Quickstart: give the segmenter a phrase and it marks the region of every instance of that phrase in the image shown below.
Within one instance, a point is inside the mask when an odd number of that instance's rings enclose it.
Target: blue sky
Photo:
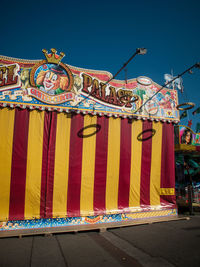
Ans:
[[[179,74],[200,60],[200,0],[176,0],[172,1],[148,0],[141,1],[129,0],[120,1],[116,0],[86,1],[51,1],[2,1],[0,8],[1,12],[1,31],[0,54],[12,57],[27,59],[43,59],[42,49],[55,47],[59,52],[63,51],[66,55],[62,62],[78,67],[109,71],[114,75],[132,55],[138,47],[146,47],[149,52],[145,55],[139,55],[130,62],[127,68],[128,79],[135,78],[139,76],[147,76],[160,85],[164,85],[164,73],[170,73],[172,68],[174,75]],[[189,119],[193,120],[192,129],[195,130],[197,122],[200,122],[200,114],[193,116],[192,111],[200,105],[200,69],[194,69],[194,73],[183,75],[184,94],[179,94],[179,104],[187,101],[194,102],[197,106],[189,112]],[[117,78],[125,80],[125,74],[123,70]],[[187,124],[187,119],[182,119],[181,124]]]

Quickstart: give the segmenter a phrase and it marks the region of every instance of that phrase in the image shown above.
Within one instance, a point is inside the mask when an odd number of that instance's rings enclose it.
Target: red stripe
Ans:
[[[174,145],[174,128],[173,124],[163,123],[162,146],[162,151],[161,172],[161,188],[175,188],[175,166]],[[161,204],[167,207],[168,206],[174,207],[175,201],[175,196],[161,196]]]
[[[95,163],[95,167],[94,188],[94,208],[95,214],[98,214],[105,211],[105,201],[106,185],[107,165],[107,160],[108,140],[108,125],[109,119],[105,117],[98,117],[97,120],[97,124],[101,126],[101,127],[100,131],[96,134],[96,148]]]
[[[48,156],[49,138],[50,117],[51,112],[45,112],[44,117],[44,121],[43,140],[43,147],[42,166],[42,172],[41,187],[41,191],[40,210],[40,214],[41,218],[45,218],[46,217],[46,213],[45,209],[46,205],[46,194],[47,182]]]
[[[200,151],[200,146],[196,146],[196,151]]]
[[[118,208],[121,209],[128,208],[129,206],[129,198],[130,182],[130,178],[131,158],[131,123],[127,120],[129,119],[122,119],[121,122],[121,127],[120,148],[120,158],[119,179],[118,200]]]
[[[68,187],[67,208],[67,215],[70,216],[80,216],[80,199],[81,181],[82,159],[82,148],[83,138],[82,138],[78,136],[78,132],[84,127],[84,117],[81,115],[73,115],[71,121],[70,145],[69,166],[69,174]]]
[[[54,179],[54,175],[55,155],[55,149],[56,139],[57,119],[57,112],[52,112],[50,113],[51,117],[50,125],[49,138],[49,142],[48,157],[47,176],[47,183],[46,205],[46,217],[52,217],[53,199],[53,193]]]
[[[152,141],[152,137],[151,139],[152,134],[151,129],[152,131],[152,122],[148,121],[144,121],[143,124],[143,131],[142,140],[143,138],[142,145],[142,154],[141,171],[141,175],[140,194],[140,202],[141,206],[146,205],[150,205],[150,183],[151,163],[151,159]]]
[[[29,122],[29,110],[23,110],[15,109],[14,133],[13,138],[12,164],[11,171],[11,176],[10,197],[9,220],[20,220],[24,219],[25,194],[26,175],[27,155],[28,134]]]

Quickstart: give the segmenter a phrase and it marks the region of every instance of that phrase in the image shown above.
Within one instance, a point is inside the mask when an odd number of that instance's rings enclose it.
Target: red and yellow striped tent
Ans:
[[[134,120],[102,116],[94,116],[78,114],[70,114],[37,110],[1,108],[0,113],[0,221],[11,220],[20,220],[36,218],[71,217],[128,212],[134,211],[138,207],[151,210],[152,207],[161,207],[161,209],[171,209],[175,208],[174,129],[172,123],[143,120]],[[98,132],[93,126],[98,124]],[[148,137],[144,136],[150,134],[155,133]]]

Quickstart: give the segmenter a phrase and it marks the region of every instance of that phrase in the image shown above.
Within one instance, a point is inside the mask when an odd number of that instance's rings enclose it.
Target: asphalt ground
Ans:
[[[189,220],[184,219],[175,221],[164,222],[111,229],[104,232],[94,231],[71,233],[67,233],[48,235],[32,236],[0,238],[0,266],[12,266],[19,267],[23,266],[40,267],[46,266],[81,267],[125,266],[132,266],[139,267],[143,266],[156,267],[185,266],[196,267],[200,267],[200,215],[190,216]]]

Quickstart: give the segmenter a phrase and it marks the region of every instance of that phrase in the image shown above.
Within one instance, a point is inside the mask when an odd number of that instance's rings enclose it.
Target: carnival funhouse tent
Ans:
[[[104,71],[96,71],[78,68],[62,63],[61,60],[64,54],[57,55],[56,50],[52,48],[51,53],[43,50],[46,59],[34,61],[18,59],[0,56],[0,204],[0,236],[13,235],[18,231],[27,232],[66,229],[64,230],[99,228],[109,226],[133,224],[144,219],[154,219],[159,218],[168,219],[177,217],[175,197],[174,122],[178,121],[179,115],[176,109],[177,103],[177,91],[165,88],[159,93],[141,109],[139,108],[146,100],[157,92],[161,87],[150,79],[142,76],[125,82],[117,80],[107,81],[113,76],[109,73]]]

